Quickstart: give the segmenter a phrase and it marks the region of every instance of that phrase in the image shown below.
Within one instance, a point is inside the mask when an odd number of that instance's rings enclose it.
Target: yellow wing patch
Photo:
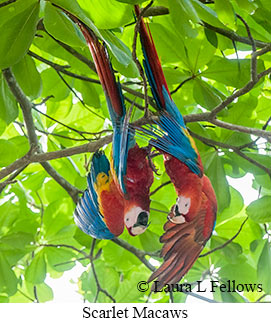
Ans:
[[[192,147],[196,152],[198,154],[199,154],[194,140],[189,133],[187,129],[188,128],[185,128],[181,127],[183,131],[188,138],[190,142]]]
[[[112,180],[112,178],[111,173],[108,177],[104,172],[102,172],[98,174],[96,178],[96,183],[94,183],[94,185],[95,189],[98,194],[99,197],[100,193],[101,192],[106,190],[107,191],[111,190],[110,189],[110,184]]]

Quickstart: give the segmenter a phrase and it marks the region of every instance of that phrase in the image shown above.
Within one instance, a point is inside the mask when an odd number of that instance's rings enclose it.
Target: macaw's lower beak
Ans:
[[[148,223],[149,215],[147,212],[143,211],[138,214],[138,215],[136,223],[131,227],[127,228],[128,231],[130,235],[135,236],[143,233],[148,227],[150,223]]]

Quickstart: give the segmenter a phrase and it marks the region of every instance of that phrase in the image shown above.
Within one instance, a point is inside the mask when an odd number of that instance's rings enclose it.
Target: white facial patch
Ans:
[[[183,215],[186,215],[189,211],[191,204],[191,199],[189,198],[187,198],[183,196],[179,196],[177,199],[176,205],[177,203],[178,207],[178,212]]]
[[[143,211],[140,207],[137,206],[132,208],[125,214],[124,222],[125,220],[125,226],[128,228],[130,228],[134,226],[137,221],[139,213]]]

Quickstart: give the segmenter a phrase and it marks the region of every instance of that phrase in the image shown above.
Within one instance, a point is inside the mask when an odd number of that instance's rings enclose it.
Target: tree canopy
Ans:
[[[139,68],[143,57],[137,34],[137,27],[132,5],[139,3],[142,8],[149,6],[142,13],[149,25],[173,99],[183,115],[201,155],[205,171],[214,186],[218,202],[217,222],[213,236],[207,244],[201,256],[181,282],[211,279],[223,282],[234,280],[238,283],[261,283],[264,290],[244,293],[218,292],[213,294],[216,301],[229,302],[264,301],[271,292],[271,248],[270,243],[271,203],[270,110],[271,86],[271,9],[269,0],[200,0],[156,0],[152,3],[136,0],[47,0],[0,0],[0,186],[0,302],[45,302],[53,299],[53,289],[45,283],[47,274],[56,279],[81,262],[86,269],[78,279],[78,289],[84,299],[90,302],[170,302],[170,293],[155,293],[148,298],[149,292],[137,291],[137,282],[147,280],[154,268],[154,263],[161,263],[159,238],[162,234],[167,214],[176,200],[176,193],[165,172],[161,155],[152,159],[158,170],[151,191],[151,223],[146,233],[132,238],[126,231],[116,240],[95,241],[77,228],[73,220],[75,205],[87,185],[86,178],[92,153],[101,148],[110,156],[112,129],[105,98],[90,54],[81,31],[60,8],[64,9],[80,19],[106,43],[114,69],[124,92],[126,106],[135,105],[131,121],[142,126],[155,120],[154,101]],[[240,178],[249,173],[253,175],[252,187],[258,191],[258,199],[245,206],[242,194],[228,184],[228,178]],[[174,302],[185,302],[187,295],[183,293],[174,293]],[[150,110],[149,117],[144,116],[146,108]]]

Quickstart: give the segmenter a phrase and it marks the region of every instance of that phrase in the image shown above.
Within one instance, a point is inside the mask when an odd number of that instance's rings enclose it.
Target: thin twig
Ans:
[[[163,183],[151,192],[150,191],[150,196],[155,194],[155,193],[165,186],[171,184],[171,183],[170,179],[169,181]]]
[[[0,194],[1,194],[3,190],[4,190],[7,185],[13,184],[17,182],[15,179],[27,166],[23,166],[25,167],[20,168],[15,172],[5,181],[0,183]]]
[[[211,250],[210,251],[200,255],[199,257],[204,257],[211,254],[212,253],[218,250],[222,249],[232,242],[240,233],[243,227],[248,219],[248,217],[246,217],[244,221],[242,223],[237,233],[230,239],[223,244]]]
[[[251,33],[250,28],[246,22],[240,15],[236,14],[237,18],[241,20],[243,24],[244,24],[247,31],[248,37],[250,39],[252,48],[251,66],[251,82],[252,80],[255,84],[257,81],[257,56],[255,55],[256,51],[257,50],[255,41]]]
[[[0,4],[0,8],[1,8],[8,5],[17,1],[18,0],[8,0]]]
[[[115,243],[125,249],[129,251],[137,257],[146,267],[152,271],[154,271],[156,268],[148,261],[145,259],[146,254],[145,252],[132,246],[123,240],[122,240],[118,238],[113,238],[111,241]]]
[[[88,256],[88,254],[82,250],[79,249],[71,245],[63,244],[39,244],[39,246],[47,247],[60,248],[64,247],[65,248],[71,249],[81,254],[85,257],[87,258]]]
[[[187,82],[194,79],[194,78],[197,76],[193,75],[189,77],[180,83],[175,89],[170,92],[172,96],[174,93],[175,93]]]
[[[263,295],[255,301],[257,302],[255,303],[258,303],[264,298],[267,296],[269,296],[269,294],[265,294]]]
[[[94,251],[96,239],[93,239],[91,247],[90,255],[89,256],[92,270],[93,274],[96,284],[97,290],[96,295],[94,301],[94,303],[96,303],[98,298],[99,293],[101,292],[103,293],[109,298],[114,302],[112,303],[116,303],[115,297],[114,299],[106,290],[102,288],[98,279],[98,278],[93,261],[94,257]]]

